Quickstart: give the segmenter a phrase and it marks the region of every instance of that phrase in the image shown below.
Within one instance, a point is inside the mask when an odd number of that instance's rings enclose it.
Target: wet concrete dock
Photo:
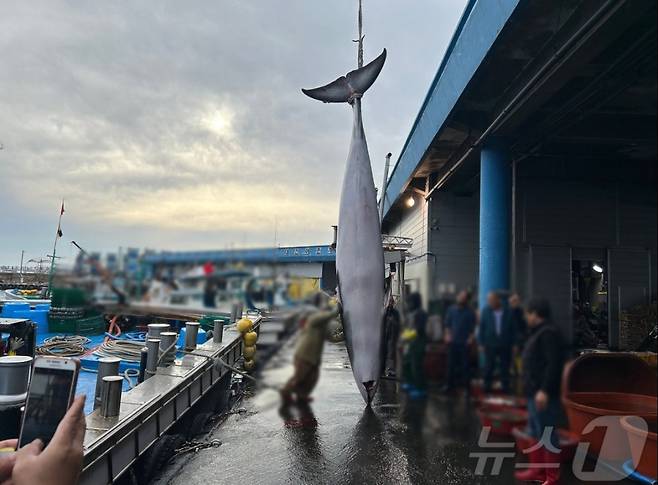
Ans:
[[[366,409],[353,381],[346,350],[343,345],[327,344],[319,383],[312,406],[281,409],[279,397],[275,391],[261,388],[240,404],[242,412],[230,415],[227,420],[206,438],[220,440],[221,447],[206,449],[176,458],[157,482],[176,485],[241,484],[503,484],[515,483],[513,478],[514,460],[507,459],[499,476],[474,476],[476,460],[468,455],[473,451],[478,451],[477,442],[480,429],[473,404],[463,397],[447,397],[434,392],[425,400],[411,401],[396,390],[396,383],[384,381],[371,410]],[[261,377],[270,384],[281,385],[292,373],[293,341],[284,346],[269,362]],[[563,483],[582,483],[574,479],[567,479]]]

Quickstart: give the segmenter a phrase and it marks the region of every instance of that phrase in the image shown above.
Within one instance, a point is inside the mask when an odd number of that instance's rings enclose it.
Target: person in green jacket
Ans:
[[[299,402],[310,402],[310,396],[318,381],[323,350],[328,326],[339,314],[339,308],[337,304],[333,309],[315,311],[299,320],[301,329],[298,338],[294,355],[294,373],[280,392],[284,401],[290,402],[294,395]]]
[[[427,342],[426,328],[427,322],[427,314],[422,307],[421,295],[416,292],[410,294],[407,298],[406,306],[408,311],[407,318],[407,323],[408,327],[402,334],[402,340],[405,342],[403,356],[402,389],[409,392],[409,396],[413,399],[420,399],[426,397],[426,384],[423,367]]]

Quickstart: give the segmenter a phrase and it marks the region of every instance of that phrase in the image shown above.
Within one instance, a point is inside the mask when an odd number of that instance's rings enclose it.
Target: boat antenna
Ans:
[[[358,68],[363,67],[363,41],[364,37],[363,32],[362,2],[362,0],[358,0],[358,39],[352,41],[358,44],[358,53],[357,62]]]

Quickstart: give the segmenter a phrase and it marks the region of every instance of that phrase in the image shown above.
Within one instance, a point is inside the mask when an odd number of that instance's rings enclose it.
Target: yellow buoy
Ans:
[[[245,345],[249,346],[253,346],[257,342],[258,336],[259,335],[255,332],[251,331],[249,332],[244,334],[243,338],[244,340]]]
[[[251,359],[255,356],[256,352],[256,347],[254,346],[245,346],[243,350],[243,356],[247,359]]]
[[[246,371],[250,371],[254,369],[255,365],[255,361],[254,360],[246,359],[244,362],[243,366]]]
[[[243,318],[237,322],[236,327],[238,331],[244,334],[245,333],[250,331],[253,327],[253,323],[249,319]]]

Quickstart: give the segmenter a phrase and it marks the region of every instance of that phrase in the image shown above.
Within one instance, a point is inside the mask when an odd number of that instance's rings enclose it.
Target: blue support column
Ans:
[[[511,197],[511,173],[510,158],[504,142],[497,140],[486,144],[481,151],[479,235],[479,305],[481,309],[486,303],[486,294],[493,290],[509,289],[510,285]]]

